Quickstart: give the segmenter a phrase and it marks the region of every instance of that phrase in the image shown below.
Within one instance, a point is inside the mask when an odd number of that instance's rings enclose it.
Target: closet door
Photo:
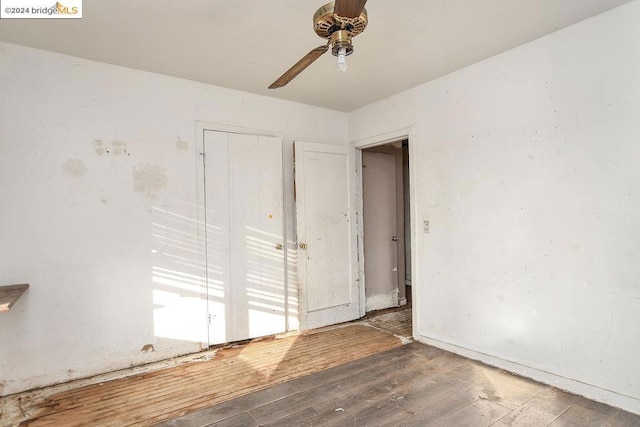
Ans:
[[[210,131],[205,131],[205,171],[208,304],[210,317],[209,334],[209,345],[214,344],[242,340],[286,331],[285,282],[283,195],[282,142],[279,137]]]
[[[346,146],[295,141],[295,163],[298,277],[300,293],[300,315],[301,329],[309,329],[354,320],[364,314],[361,310],[361,293],[357,267],[356,212],[354,200],[350,194],[350,185],[354,185],[354,172],[349,165],[353,160]]]

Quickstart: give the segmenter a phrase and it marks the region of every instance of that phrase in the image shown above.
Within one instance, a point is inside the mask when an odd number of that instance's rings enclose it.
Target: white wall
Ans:
[[[285,151],[291,153],[293,139],[344,144],[347,139],[347,114],[7,44],[0,46],[0,285],[28,283],[32,286],[10,312],[0,317],[0,395],[139,364],[199,350],[206,337],[206,311],[202,297],[202,244],[198,222],[196,120],[284,133]],[[293,235],[292,160],[285,165],[289,237]],[[154,345],[155,352],[140,351],[147,344]]]
[[[640,154],[640,0],[624,6],[485,61],[349,114],[350,141],[360,141],[404,127],[414,127],[411,148],[416,220],[431,219],[431,234],[416,234],[415,280],[419,339],[640,413]]]

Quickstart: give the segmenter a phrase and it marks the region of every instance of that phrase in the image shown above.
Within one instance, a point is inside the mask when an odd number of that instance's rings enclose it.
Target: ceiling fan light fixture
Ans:
[[[337,57],[336,68],[339,72],[343,72],[347,71],[348,65],[347,67],[346,56],[346,49],[347,48],[343,47],[339,49]]]
[[[281,88],[286,85],[312,63],[329,50],[337,59],[336,68],[343,73],[347,69],[346,56],[353,54],[352,38],[361,33],[366,27],[368,23],[368,16],[365,7],[367,0],[336,0],[328,3],[317,10],[313,17],[314,29],[317,35],[327,40],[326,44],[313,49],[270,85],[269,89]]]

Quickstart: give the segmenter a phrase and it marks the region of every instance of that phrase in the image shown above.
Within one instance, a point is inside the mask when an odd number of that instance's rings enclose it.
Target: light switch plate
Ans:
[[[423,220],[423,229],[424,233],[430,233],[430,221],[428,220]]]

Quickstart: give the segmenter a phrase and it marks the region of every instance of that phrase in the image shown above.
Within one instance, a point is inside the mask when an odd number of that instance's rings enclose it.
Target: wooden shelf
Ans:
[[[0,286],[0,314],[8,312],[15,303],[30,286],[27,284],[22,284],[20,285]]]

